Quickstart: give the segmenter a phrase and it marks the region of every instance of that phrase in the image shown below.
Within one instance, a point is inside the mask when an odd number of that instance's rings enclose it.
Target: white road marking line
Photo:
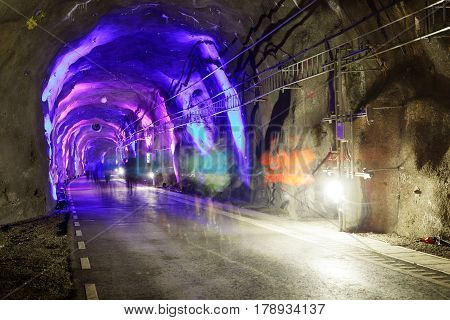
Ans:
[[[72,213],[75,214],[78,212],[76,210],[72,210]]]
[[[82,237],[82,231],[80,230],[76,230],[75,232],[77,237]]]
[[[99,300],[95,284],[85,284],[85,286],[86,296],[87,300]]]
[[[81,259],[80,257],[81,269],[83,270],[87,270],[91,269],[91,267],[90,262],[88,257],[82,257]]]
[[[437,273],[425,272],[421,272],[419,273],[423,276],[432,276],[430,277],[434,278],[433,276],[437,275],[435,274]]]
[[[77,215],[73,215],[73,219],[78,220],[78,216]]]
[[[442,279],[446,279],[449,277],[447,276],[432,276],[432,278],[437,280]]]
[[[76,221],[75,223],[74,221],[74,226],[76,227],[80,227],[80,223]]]
[[[86,246],[84,241],[78,241],[78,248],[79,250],[83,250],[86,249]]]

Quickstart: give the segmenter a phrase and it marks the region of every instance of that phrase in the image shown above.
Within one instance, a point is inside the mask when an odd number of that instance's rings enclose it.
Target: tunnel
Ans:
[[[450,2],[443,0],[369,0],[365,1],[335,0],[220,1],[210,0],[134,0],[38,1],[0,0],[0,189],[0,229],[62,215],[69,226],[85,213],[87,221],[126,219],[146,205],[164,210],[167,199],[175,198],[187,208],[166,204],[172,212],[146,217],[170,236],[186,234],[195,220],[201,229],[222,233],[220,242],[234,232],[226,218],[249,224],[248,219],[257,219],[248,232],[253,235],[255,225],[267,231],[292,235],[294,226],[320,237],[359,235],[380,240],[412,242],[429,237],[445,241],[450,237],[449,194],[450,88],[449,31]],[[268,228],[268,222],[281,224]],[[164,289],[156,297],[164,297]]]
[[[45,129],[48,147],[48,154],[51,159],[49,174],[50,187],[56,201],[56,185],[71,178],[80,176],[99,162],[109,166],[118,166],[125,159],[133,158],[146,164],[147,156],[161,159],[160,172],[166,180],[179,183],[186,172],[180,171],[181,154],[175,155],[175,150],[193,148],[202,156],[209,156],[218,139],[227,135],[227,130],[218,132],[212,129],[221,121],[227,124],[232,141],[228,146],[235,155],[241,169],[232,173],[239,176],[245,185],[246,150],[243,119],[239,109],[234,109],[225,113],[225,119],[203,118],[191,123],[181,123],[181,120],[192,118],[205,103],[237,94],[224,70],[217,41],[197,27],[177,22],[184,19],[180,12],[177,16],[169,16],[169,12],[177,12],[174,8],[151,4],[121,10],[104,16],[88,34],[68,45],[55,56],[48,72],[48,79],[43,90],[41,100],[43,104]],[[89,155],[96,153],[96,157],[86,157],[87,150],[92,150]],[[230,99],[229,104],[237,102]]]

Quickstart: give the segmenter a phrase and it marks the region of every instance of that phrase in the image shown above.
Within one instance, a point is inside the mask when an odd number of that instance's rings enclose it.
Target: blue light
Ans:
[[[57,201],[57,192],[55,184],[53,180],[52,174],[49,174],[49,181],[50,185],[51,193],[53,200]]]
[[[187,125],[187,129],[188,131],[191,135],[194,141],[196,147],[200,153],[204,155],[208,153],[212,148],[213,147],[212,142],[212,140],[209,132],[205,127],[203,123],[191,123]]]

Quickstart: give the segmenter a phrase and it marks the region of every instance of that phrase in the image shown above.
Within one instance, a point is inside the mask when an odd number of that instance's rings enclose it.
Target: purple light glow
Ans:
[[[172,119],[181,116],[178,112],[183,110],[186,117],[204,107],[201,102],[226,89],[226,96],[232,96],[236,93],[224,71],[220,70],[206,81],[202,81],[202,76],[215,70],[220,63],[220,58],[213,36],[194,31],[198,26],[189,26],[179,11],[162,5],[122,10],[102,17],[96,27],[85,36],[62,49],[49,70],[49,77],[42,93],[44,116],[44,125],[50,160],[49,180],[52,186],[68,178],[68,174],[81,174],[87,161],[100,161],[112,151],[122,159],[123,153],[136,156],[136,144],[132,139],[141,139],[147,153],[158,147],[171,149],[173,169],[178,181],[180,176],[179,164],[175,156],[175,150],[185,135],[170,129],[160,136],[144,130],[153,126],[173,127]],[[214,118],[200,118],[196,121],[187,125],[186,130],[190,137],[190,142],[203,156],[214,150],[214,135],[210,128],[215,127]],[[227,112],[232,129],[231,133],[240,159],[245,159],[245,149],[244,125],[239,109]],[[92,130],[92,124],[100,124],[103,129],[98,132]],[[175,99],[165,100],[176,92],[180,92]],[[169,18],[161,20],[162,15]]]
[[[81,58],[86,56],[95,48],[112,41],[112,40],[124,35],[127,31],[116,27],[109,26],[108,30],[104,28],[96,28],[76,46],[72,46],[70,51],[57,59],[46,87],[43,92],[42,97],[42,101],[48,103],[49,112],[52,112],[54,104],[60,92],[68,74],[71,65]]]
[[[118,140],[116,134],[118,128],[111,125],[104,121],[97,119],[93,119],[94,121],[88,120],[84,120],[79,122],[76,126],[71,128],[68,133],[63,139],[62,148],[63,152],[62,157],[67,166],[69,159],[69,151],[70,149],[66,147],[68,141],[72,141],[68,145],[75,144],[74,150],[80,160],[83,158],[78,152],[83,149],[80,147],[82,139],[86,140],[98,138],[102,138],[109,139],[117,144]],[[99,137],[98,133],[92,131],[91,134],[87,134],[90,130],[92,123],[96,120],[98,120],[97,123],[100,123],[106,126],[105,132]],[[83,134],[80,133],[83,132]]]

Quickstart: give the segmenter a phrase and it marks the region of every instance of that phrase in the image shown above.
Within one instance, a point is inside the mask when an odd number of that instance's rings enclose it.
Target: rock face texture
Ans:
[[[243,80],[291,58],[310,47],[297,61],[366,33],[424,7],[424,1],[352,1],[348,0],[300,1],[164,1],[158,5],[150,1],[56,1],[11,1],[0,5],[0,92],[2,98],[0,117],[0,225],[43,214],[55,206],[49,176],[56,182],[82,173],[82,164],[65,164],[64,151],[79,160],[83,157],[72,147],[66,151],[58,142],[58,134],[50,133],[45,117],[48,112],[48,103],[42,99],[57,58],[79,43],[104,21],[125,20],[135,15],[133,28],[142,33],[158,11],[158,27],[151,30],[156,34],[169,30],[189,30],[189,34],[211,38],[223,64],[245,48],[250,49],[226,65],[224,76],[234,86]],[[370,172],[372,179],[355,178],[347,185],[345,229],[397,233],[410,236],[450,235],[449,198],[448,184],[450,123],[449,88],[450,66],[448,37],[432,37],[354,64],[353,70],[342,75],[342,100],[355,114],[366,112],[367,116],[354,119],[352,129],[354,145],[350,153],[357,172]],[[155,139],[154,143],[170,149],[173,138],[177,141],[172,150],[174,174],[162,176],[160,181],[181,184],[184,189],[206,189],[204,193],[225,200],[243,200],[273,208],[297,219],[320,216],[331,219],[337,215],[336,206],[327,199],[326,187],[330,177],[323,171],[331,165],[327,160],[334,141],[333,126],[322,119],[329,117],[335,98],[333,75],[326,74],[276,92],[241,109],[246,129],[245,147],[236,132],[216,136],[211,129],[222,122],[206,123],[204,132],[195,128],[178,130],[173,137]],[[55,98],[57,119],[65,107],[64,99],[72,93],[73,101],[85,101],[82,108],[70,111],[65,122],[51,121],[51,129],[58,128],[62,137],[67,136],[68,145],[85,145],[92,136],[90,120],[95,114],[110,139],[96,141],[95,148],[109,148],[118,142],[114,125],[138,131],[143,128],[132,125],[141,116],[137,110],[146,110],[152,123],[170,115],[173,120],[178,112],[221,91],[221,80],[203,82],[185,98],[167,104],[165,109],[149,108],[154,101],[172,96],[171,84],[164,83],[156,69],[165,75],[189,86],[196,78],[183,75],[183,61],[193,62],[192,73],[202,78],[221,64],[203,51],[194,54],[168,37],[158,40],[126,34],[127,39],[101,46],[76,66],[80,70],[86,68],[62,87],[61,95]],[[79,83],[107,82],[99,70],[89,74],[89,59],[104,63],[128,82],[147,88],[138,91],[150,100],[133,97],[121,87],[110,84],[77,98],[74,88]],[[401,30],[388,29],[368,37],[371,45],[386,45],[407,37]],[[205,151],[216,163],[224,161],[224,167],[204,171],[201,177],[191,168],[197,157],[205,159]],[[134,67],[143,62],[152,66],[147,78]],[[127,111],[119,103],[127,98],[134,107]],[[86,151],[86,157],[99,157],[102,153]],[[427,26],[417,20],[416,31]],[[283,161],[290,158],[295,159],[287,168]],[[103,107],[110,104],[115,106],[105,111]],[[239,153],[240,142],[246,151]],[[389,8],[377,15],[384,6]],[[270,170],[275,165],[277,174]]]
[[[364,72],[353,72],[344,75],[343,98],[355,114],[364,107],[368,114],[367,118],[356,119],[353,124],[354,148],[352,156],[359,171],[365,169],[374,175],[370,180],[357,179],[349,187],[346,230],[366,230],[378,232],[396,232],[403,235],[420,236],[427,234],[449,235],[449,204],[448,181],[449,155],[449,113],[448,94],[450,67],[448,56],[449,43],[447,38],[432,38],[380,55],[373,61],[366,61],[357,65],[356,70],[371,70]],[[263,133],[262,144],[274,140],[267,137],[267,132],[276,133],[275,147],[278,152],[312,148],[316,159],[310,166],[311,170],[326,156],[331,147],[333,132],[330,125],[321,120],[327,117],[331,91],[326,78],[318,78],[303,83],[295,90],[274,95],[255,109],[255,122],[269,128]],[[294,31],[284,47],[286,55],[291,55],[350,25],[380,6],[374,2],[358,3],[347,1],[329,1],[327,6],[318,6],[312,14],[316,19],[308,19]],[[267,194],[264,199],[272,205],[284,210],[296,218],[319,214],[324,217],[332,217],[334,209],[328,205],[321,185],[325,184],[328,177],[320,173],[315,176],[315,182],[300,187],[283,184],[266,184],[263,179],[255,180],[254,187],[257,195]],[[419,0],[397,5],[379,18],[353,29],[329,43],[329,47],[367,32],[416,10],[420,5]],[[394,32],[380,37],[370,37],[372,43],[386,43],[395,36]],[[278,108],[278,112],[269,111]]]

